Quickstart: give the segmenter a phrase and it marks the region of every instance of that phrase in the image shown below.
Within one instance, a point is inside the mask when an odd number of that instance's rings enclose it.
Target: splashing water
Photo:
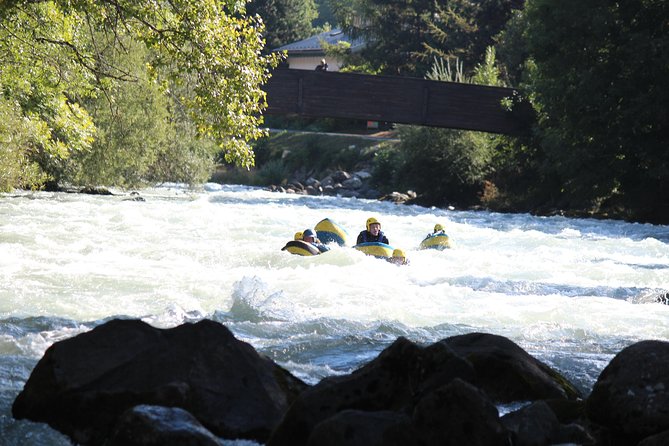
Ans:
[[[54,342],[82,333],[114,317],[138,317],[157,327],[170,327],[208,317],[225,324],[240,338],[312,384],[325,376],[347,373],[370,360],[400,335],[423,344],[474,330],[506,336],[566,376],[586,394],[612,356],[629,344],[644,339],[669,340],[669,306],[655,303],[655,297],[669,290],[669,227],[644,224],[481,212],[463,212],[336,197],[314,197],[278,194],[247,187],[209,185],[199,192],[173,185],[141,192],[146,201],[130,201],[124,196],[89,196],[59,193],[20,193],[3,195],[0,204],[0,434],[7,444],[69,444],[64,437],[43,425],[12,419],[11,405],[40,356]],[[349,247],[336,246],[321,256],[301,257],[280,250],[298,232],[327,217],[348,230]],[[392,245],[406,251],[411,264],[399,267],[349,248],[370,215],[378,218]],[[418,250],[418,244],[437,222],[443,224],[454,246],[446,251]]]

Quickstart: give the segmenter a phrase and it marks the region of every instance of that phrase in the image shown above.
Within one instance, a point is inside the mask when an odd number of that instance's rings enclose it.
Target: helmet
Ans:
[[[302,239],[306,238],[307,237],[312,237],[316,238],[317,236],[315,232],[311,229],[307,229],[303,231],[302,235]]]
[[[443,226],[440,224],[436,224],[434,227],[434,232],[440,231],[444,230]]]
[[[294,234],[294,240],[302,240],[303,236],[303,232],[299,231]]]
[[[403,250],[401,249],[394,249],[392,256],[398,258],[406,258],[406,256]]]
[[[381,224],[376,218],[372,217],[371,217],[367,219],[366,224],[366,228],[369,232],[370,228],[370,225],[375,223],[381,225]]]

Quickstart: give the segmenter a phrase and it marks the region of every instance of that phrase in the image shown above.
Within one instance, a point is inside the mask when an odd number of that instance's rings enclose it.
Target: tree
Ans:
[[[314,27],[319,29],[326,28],[331,28],[336,26],[337,22],[332,10],[329,0],[315,0],[317,11],[317,17],[313,23]]]
[[[540,114],[541,147],[546,160],[544,171],[548,176],[552,173],[560,178],[559,204],[575,207],[623,207],[634,212],[634,217],[667,222],[669,218],[669,152],[665,149],[669,136],[669,62],[666,56],[669,51],[669,2],[654,0],[632,0],[625,2],[559,0],[535,0],[528,3],[521,25],[529,57],[525,65],[526,87],[533,95]]]
[[[330,0],[331,7],[343,30],[353,38],[363,37],[366,41],[366,47],[357,55],[369,64],[370,70],[385,74],[422,76],[427,70],[430,62],[423,56],[424,44],[430,37],[428,33],[427,18],[436,13],[434,0]]]
[[[246,16],[242,3],[234,0],[112,0],[96,2],[89,0],[9,0],[0,4],[0,90],[5,99],[19,108],[10,108],[33,123],[34,145],[22,149],[27,157],[37,163],[44,172],[56,175],[63,170],[62,162],[74,153],[90,150],[96,126],[81,105],[83,99],[107,94],[118,83],[136,80],[133,75],[106,58],[110,47],[123,52],[125,38],[140,42],[149,49],[153,59],[143,66],[150,78],[163,88],[164,95],[179,88],[187,79],[189,86],[184,95],[175,99],[185,107],[199,134],[216,140],[224,152],[225,160],[247,167],[253,165],[253,152],[248,142],[264,134],[258,126],[262,121],[261,112],[266,105],[264,92],[260,88],[269,76],[269,69],[277,63],[277,56],[261,54],[264,42],[261,37],[262,27],[254,18]]]
[[[445,59],[451,59],[456,58],[462,61],[468,66],[473,67],[478,63],[482,63],[487,48],[494,45],[496,37],[504,28],[507,22],[511,19],[513,10],[523,8],[524,0],[449,0],[444,2],[435,2],[436,12],[427,18],[427,25],[431,39],[424,44],[424,53],[426,57],[439,57]]]
[[[312,35],[313,31],[312,23],[318,14],[314,0],[250,0],[246,7],[249,15],[258,15],[262,18],[265,28],[265,37],[267,49],[271,50],[295,41],[304,39]]]
[[[156,162],[159,153],[167,147],[168,136],[175,131],[170,124],[171,118],[168,108],[169,97],[163,94],[161,86],[148,78],[143,68],[149,59],[149,52],[143,44],[127,39],[122,39],[124,51],[115,51],[111,48],[106,49],[116,54],[105,54],[105,60],[112,62],[114,66],[134,79],[131,81],[114,83],[96,98],[89,98],[81,102],[96,124],[96,137],[89,150],[73,154],[70,158],[63,162],[64,171],[59,173],[62,181],[76,184],[117,186],[124,187],[138,187],[146,183],[152,164]]]
[[[45,138],[43,132],[46,128],[29,119],[24,119],[17,104],[0,97],[0,191],[6,191],[18,186],[24,188],[33,188],[42,183],[47,179],[37,164],[26,155],[34,151],[39,140]]]
[[[13,166],[21,169],[14,184],[3,183],[3,191],[15,186],[37,188],[46,180],[46,173],[72,154],[89,148],[94,136],[94,126],[86,111],[72,98],[86,94],[91,74],[78,68],[79,62],[73,58],[65,45],[58,44],[62,36],[66,36],[72,45],[83,45],[80,29],[51,3],[40,3],[24,7],[15,2],[0,5],[0,66],[0,91],[6,103],[5,113],[18,119],[23,117],[23,124],[16,129],[6,128],[0,132],[0,142],[3,152],[12,153],[25,161]],[[11,134],[19,129],[22,136],[20,144]],[[3,169],[10,170],[8,158],[2,158]]]
[[[403,187],[414,190],[419,194],[418,202],[425,205],[435,205],[439,206],[455,204],[462,206],[479,204],[486,180],[494,169],[493,161],[495,152],[501,144],[501,136],[479,132],[415,126],[400,126],[399,134],[401,142],[399,150],[382,156],[378,163],[380,170],[375,176],[382,178],[389,178]],[[485,61],[477,66],[472,77],[467,79],[460,77],[459,81],[467,81],[481,84],[500,85],[499,72],[496,66],[494,49],[489,47]],[[462,74],[453,74],[448,65],[438,61],[433,65],[428,78],[438,81],[454,81],[453,77]]]
[[[336,17],[346,31],[354,37],[364,37],[368,45],[359,55],[371,65],[373,71],[380,69],[387,74],[422,76],[427,72],[434,57],[446,59],[459,59],[471,68],[484,59],[486,47],[494,45],[494,36],[499,33],[510,18],[512,9],[522,7],[524,0],[441,0],[395,0],[390,2],[382,0],[331,0]]]

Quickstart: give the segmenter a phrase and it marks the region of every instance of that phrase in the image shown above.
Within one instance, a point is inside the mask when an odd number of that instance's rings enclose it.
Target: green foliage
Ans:
[[[0,90],[2,96],[19,107],[18,112],[32,125],[33,145],[23,151],[29,158],[25,165],[37,166],[54,180],[65,178],[93,181],[93,173],[73,164],[77,162],[103,169],[98,178],[103,179],[116,175],[123,163],[129,162],[122,177],[129,185],[148,173],[146,165],[156,159],[158,141],[150,137],[142,143],[142,134],[129,135],[130,128],[156,135],[166,120],[159,110],[173,105],[160,105],[159,96],[172,94],[170,102],[184,108],[198,135],[218,143],[226,161],[248,167],[254,164],[253,153],[249,142],[265,134],[259,127],[266,102],[261,86],[269,77],[269,69],[277,63],[278,55],[263,55],[262,24],[244,14],[243,3],[233,0],[193,0],[92,2],[88,0],[25,1],[4,1],[0,6]],[[148,47],[150,59],[143,60],[141,66],[123,66],[118,55],[133,50],[132,40]],[[84,102],[92,106],[103,128],[97,148],[88,156],[95,134],[94,122],[82,106]],[[127,145],[118,153],[102,154],[102,147],[116,151],[113,141],[121,137]],[[109,114],[105,114],[101,105],[92,104],[91,98],[108,101]],[[157,116],[140,118],[142,106],[146,113],[157,111]],[[128,116],[122,112],[125,106],[132,108]],[[135,86],[120,86],[126,82],[134,82]],[[167,160],[171,155],[163,153],[160,158]],[[198,149],[186,151],[192,156]]]
[[[528,3],[523,25],[526,50],[530,57],[526,65],[526,87],[532,91],[540,114],[541,145],[545,159],[544,173],[560,177],[559,205],[578,207],[621,206],[636,209],[637,217],[669,218],[669,152],[665,149],[669,137],[669,65],[665,56],[669,51],[669,37],[666,20],[669,15],[669,3],[655,0],[633,0],[628,2],[614,3],[598,0],[589,2],[546,0],[536,0]]]
[[[407,185],[404,171],[407,162],[406,157],[407,151],[403,150],[405,146],[395,145],[389,145],[378,151],[374,159],[372,175],[375,186],[381,191],[385,193],[389,193],[397,190],[410,188],[411,186]]]
[[[147,179],[149,183],[175,182],[184,183],[192,185],[205,183],[209,178],[215,167],[213,154],[217,148],[216,144],[212,141],[198,138],[194,129],[182,128],[187,123],[182,123],[168,134],[166,145],[159,150],[155,159],[148,170]]]
[[[491,172],[491,163],[496,143],[495,136],[482,133],[448,129],[434,129],[403,125],[400,129],[401,149],[403,151],[404,165],[400,172],[399,183],[410,189],[415,190],[420,196],[421,202],[433,205],[457,204],[463,206],[479,203],[479,195],[483,187],[483,182]]]
[[[266,49],[271,50],[290,43],[307,38],[312,35],[313,31],[312,23],[318,14],[314,0],[250,0],[246,7],[248,15],[258,15],[262,18],[265,28]]]
[[[84,105],[95,121],[98,132],[90,150],[80,152],[63,162],[62,171],[58,172],[58,179],[69,183],[89,185],[102,185],[126,187],[138,187],[146,182],[149,166],[154,162],[159,148],[165,145],[168,125],[167,99],[157,84],[149,81],[142,69],[145,64],[147,51],[143,46],[124,38],[123,44],[127,51],[106,55],[105,59],[134,80],[130,81],[113,83],[96,98],[85,100]]]
[[[474,74],[471,79],[471,82],[476,84],[494,86],[504,86],[504,83],[501,79],[501,73],[496,60],[496,52],[494,47],[491,46],[486,48],[485,55],[482,63],[478,64],[475,69]]]
[[[479,36],[479,27],[476,19],[477,13],[482,3],[458,0],[451,0],[442,4],[435,2],[435,13],[431,16],[426,18],[426,25],[434,41],[426,43],[425,50],[428,55],[448,60],[454,58],[466,60],[471,66],[475,62],[474,47],[474,40]]]
[[[426,78],[433,80],[464,83],[469,82],[469,78],[466,77],[464,73],[464,64],[456,58],[454,63],[455,67],[451,69],[450,59],[446,59],[444,63],[444,59],[438,58],[440,59],[435,58],[434,62],[429,72],[427,73]]]
[[[289,174],[289,170],[281,159],[270,160],[258,169],[258,181],[262,184],[270,185],[273,184],[281,184],[285,182]]]
[[[7,192],[17,186],[24,188],[34,188],[39,186],[47,179],[36,163],[31,160],[31,153],[35,151],[39,140],[44,138],[44,135],[35,135],[42,130],[39,125],[22,117],[18,106],[0,97],[0,192]]]
[[[470,205],[479,203],[486,179],[493,173],[495,153],[501,143],[500,136],[477,132],[413,126],[399,126],[401,145],[398,150],[377,158],[376,179],[385,177],[404,188],[416,190],[420,197],[420,202],[432,205],[444,205],[449,204]],[[499,84],[498,71],[496,67],[494,50],[490,49],[484,62],[476,67],[472,81]],[[462,80],[462,67],[458,64],[458,71],[454,73],[450,68],[450,63],[437,59],[429,75],[433,80],[442,81]]]
[[[192,184],[205,181],[213,168],[213,155],[218,151],[212,140],[198,137],[195,127],[175,99],[186,88],[175,86],[171,95],[165,95],[163,86],[153,81],[142,69],[150,57],[147,49],[141,44],[129,40],[122,43],[126,50],[106,57],[118,68],[132,77],[133,81],[113,84],[98,97],[86,101],[85,105],[95,120],[98,130],[97,137],[90,150],[71,157],[65,164],[67,168],[61,180],[75,184],[96,185],[101,184],[129,188],[168,181]]]
[[[422,54],[425,42],[428,38],[426,18],[435,13],[435,2],[428,0],[397,1],[389,2],[382,0],[332,0],[330,3],[334,14],[344,30],[353,38],[364,37],[367,45],[357,56],[369,65],[371,72],[379,71],[384,74],[409,75],[421,75],[427,70],[429,63]],[[351,65],[365,65],[357,62]]]
[[[319,29],[336,27],[335,26],[337,22],[332,10],[329,0],[314,0],[317,7],[317,17],[313,23],[314,27]]]
[[[311,133],[282,131],[273,134],[255,142],[254,146],[257,156],[257,169],[249,171],[236,169],[227,169],[217,172],[215,181],[237,184],[265,185],[280,184],[308,175],[321,178],[335,170],[353,171],[372,165],[375,155],[387,151],[382,146],[395,142],[380,142],[362,137],[350,135],[316,135]]]
[[[17,114],[25,119],[21,133],[31,135],[21,143],[26,145],[16,148],[25,159],[21,164],[31,171],[30,178],[44,181],[61,167],[62,162],[71,155],[88,149],[93,139],[94,127],[90,117],[73,98],[86,94],[86,86],[90,80],[90,74],[77,69],[77,63],[72,57],[70,49],[59,42],[63,37],[73,44],[81,44],[85,40],[75,20],[68,17],[50,3],[39,3],[25,8],[2,6],[0,28],[0,92],[11,104],[11,114]],[[7,140],[12,138],[12,128],[0,133],[0,138]],[[13,186],[40,186],[35,181],[19,182]],[[4,187],[12,187],[6,183]]]
[[[311,172],[316,175],[321,175],[330,170],[353,170],[358,163],[363,162],[372,156],[365,150],[373,144],[370,140],[365,141],[354,137],[329,137],[322,135],[310,133],[289,133],[278,135],[271,139],[267,144],[273,147],[271,155],[267,156],[267,163],[280,159],[287,172],[293,173],[299,171]]]
[[[496,37],[504,28],[513,15],[513,11],[523,7],[523,1],[515,0],[481,0],[473,2],[468,0],[451,0],[444,2],[436,2],[436,13],[426,18],[429,34],[432,40],[426,40],[424,53],[428,56],[446,59],[458,58],[471,67],[484,62],[486,50],[496,44]]]
[[[370,66],[370,72],[380,71],[384,74],[391,74],[421,76],[429,70],[432,60],[437,59],[451,60],[458,59],[470,67],[483,62],[486,49],[495,43],[494,39],[511,17],[513,8],[522,7],[522,0],[482,0],[474,2],[463,0],[434,1],[426,0],[404,0],[389,2],[382,0],[331,0],[332,9],[343,29],[354,37],[361,36],[367,40],[367,47],[355,56],[363,59],[350,64],[357,66]]]
[[[163,8],[156,10],[154,1],[148,2],[139,12],[151,16],[159,12],[158,23],[161,29],[176,29],[175,33],[154,32],[152,27],[138,25],[138,37],[149,44],[150,48],[164,55],[159,66],[170,68],[168,78],[177,82],[186,75],[190,76],[193,83],[190,95],[178,98],[192,112],[191,117],[197,125],[198,133],[218,140],[228,162],[233,162],[245,167],[253,166],[253,153],[247,141],[256,139],[265,133],[258,127],[262,120],[261,113],[265,106],[265,94],[260,87],[269,77],[269,67],[276,64],[278,60],[276,55],[262,55],[263,41],[258,33],[262,26],[253,19],[237,15],[240,3],[232,1],[200,0],[183,0],[167,2]]]
[[[525,27],[525,15],[524,10],[514,10],[504,29],[496,36],[496,51],[504,69],[504,75],[508,80],[510,85],[517,86],[521,86],[527,57],[527,49],[524,35]]]

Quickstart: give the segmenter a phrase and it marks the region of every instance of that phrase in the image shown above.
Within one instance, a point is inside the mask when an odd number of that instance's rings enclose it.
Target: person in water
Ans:
[[[357,238],[357,244],[369,242],[377,242],[387,244],[389,244],[389,241],[385,234],[381,230],[381,223],[375,218],[372,217],[367,219],[366,224],[366,230],[361,231]]]
[[[431,235],[446,235],[444,228],[441,224],[437,224],[434,226],[434,230],[432,234],[428,234]]]
[[[322,253],[330,250],[330,248],[323,244],[317,237],[317,235],[313,229],[307,229],[302,232],[302,240],[313,245]]]
[[[301,231],[299,231],[294,234],[294,240],[302,240],[303,238],[303,232]]]
[[[399,265],[405,265],[409,264],[409,260],[407,259],[405,254],[403,250],[399,249],[394,249],[392,256],[392,257],[388,258],[388,261],[394,264]]]
[[[433,232],[427,234],[425,238],[421,244],[421,249],[425,249],[430,248],[441,250],[451,247],[449,237],[446,233],[444,228],[442,224],[435,224]]]

